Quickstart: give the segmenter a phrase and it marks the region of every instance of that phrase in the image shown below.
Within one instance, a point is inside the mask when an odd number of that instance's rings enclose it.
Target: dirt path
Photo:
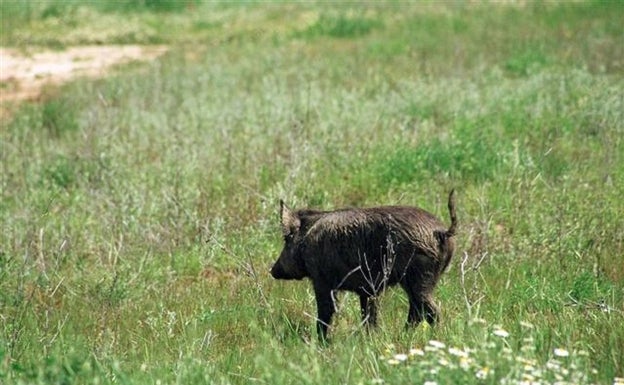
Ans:
[[[168,49],[163,46],[147,46],[125,45],[123,46],[90,46],[72,47],[62,51],[38,51],[31,54],[12,49],[0,48],[0,105],[27,100],[34,100],[39,97],[43,88],[47,85],[58,85],[77,77],[99,77],[104,75],[111,66],[138,60],[151,60],[163,54]]]

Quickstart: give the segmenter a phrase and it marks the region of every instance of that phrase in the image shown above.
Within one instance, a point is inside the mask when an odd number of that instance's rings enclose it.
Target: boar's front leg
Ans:
[[[362,322],[368,326],[372,326],[373,327],[377,325],[377,312],[376,299],[373,297],[366,294],[359,294],[361,310]]]
[[[427,276],[421,276],[417,278],[416,279],[406,280],[400,283],[401,285],[408,295],[409,301],[409,309],[407,322],[407,326],[418,325],[422,320],[426,320],[432,327],[436,322],[438,318],[438,308],[434,302],[432,296],[432,290],[436,283]]]
[[[437,322],[438,316],[438,309],[433,300],[429,294],[416,294],[410,295],[409,302],[410,303],[407,324],[410,326],[419,324],[424,318],[432,327]]]
[[[317,306],[318,317],[317,318],[317,331],[319,340],[323,341],[327,341],[327,331],[331,321],[331,319],[335,311],[335,306],[331,290],[325,286],[315,284],[314,287]]]

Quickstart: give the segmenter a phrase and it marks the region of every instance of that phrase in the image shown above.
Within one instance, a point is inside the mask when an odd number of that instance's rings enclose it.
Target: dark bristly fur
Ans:
[[[409,297],[408,325],[416,325],[424,319],[432,325],[438,318],[438,309],[431,296],[441,274],[448,266],[454,250],[454,236],[457,229],[454,190],[449,193],[448,205],[451,221],[449,229],[431,214],[419,208],[402,206],[344,209],[333,211],[302,210],[292,211],[281,201],[280,208],[285,246],[271,270],[272,276],[277,279],[297,279],[310,278],[315,292],[318,311],[317,328],[320,339],[325,339],[332,316],[335,311],[333,291],[338,290],[352,291],[359,295],[363,322],[375,326],[377,311],[375,298],[387,287],[399,283]]]

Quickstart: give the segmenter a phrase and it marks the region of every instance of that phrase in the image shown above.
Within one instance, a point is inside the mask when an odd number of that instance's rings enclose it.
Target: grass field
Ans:
[[[206,3],[199,1],[88,2],[52,0],[31,2],[2,1],[2,46],[60,48],[81,44],[110,43],[169,44],[168,56],[147,64],[122,67],[103,80],[79,80],[49,93],[40,103],[25,103],[1,124],[0,343],[0,384],[433,384],[623,384],[624,373],[624,3],[618,1],[565,3],[475,4],[462,2],[308,3]],[[277,282],[267,272],[282,248],[278,212],[280,198],[295,207],[327,208],[401,203],[424,207],[449,222],[445,199],[450,188],[457,188],[460,228],[455,256],[435,295],[442,309],[440,325],[404,330],[408,302],[402,290],[388,290],[380,300],[380,329],[367,333],[360,327],[357,297],[343,294],[328,347],[316,343],[314,295],[308,282]]]

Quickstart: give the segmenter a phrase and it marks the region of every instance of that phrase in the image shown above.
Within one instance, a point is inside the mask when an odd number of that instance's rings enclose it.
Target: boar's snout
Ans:
[[[305,278],[305,274],[298,269],[292,268],[286,268],[282,262],[279,259],[272,267],[270,272],[273,278],[277,279],[286,280],[300,280]]]
[[[300,280],[306,277],[305,268],[301,264],[297,258],[289,253],[290,250],[285,250],[276,261],[271,269],[271,274],[275,279],[292,280]]]
[[[273,266],[270,271],[271,274],[273,278],[278,279],[287,279],[286,273],[281,265],[278,260]]]

